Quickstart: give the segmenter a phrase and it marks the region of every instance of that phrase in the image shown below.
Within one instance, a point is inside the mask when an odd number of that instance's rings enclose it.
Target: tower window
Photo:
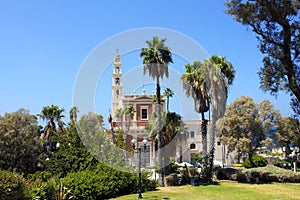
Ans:
[[[119,95],[119,90],[116,90],[116,95]]]
[[[118,75],[120,70],[119,67],[116,67],[116,72]]]
[[[118,85],[120,85],[120,79],[118,78],[115,79],[115,84]]]

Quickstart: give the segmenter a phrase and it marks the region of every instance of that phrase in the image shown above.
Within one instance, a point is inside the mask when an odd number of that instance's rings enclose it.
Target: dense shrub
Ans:
[[[256,166],[257,167],[263,167],[267,165],[268,163],[267,159],[262,156],[258,155],[254,155],[252,158],[254,163]],[[245,158],[244,162],[243,162],[242,166],[246,168],[252,168],[249,158]]]
[[[279,182],[283,183],[284,182],[299,183],[300,181],[300,174],[298,173],[294,173],[293,171],[280,168],[272,165],[269,165],[265,167],[246,169],[237,170],[228,168],[226,169],[219,169],[216,174],[218,179],[221,180],[231,180],[250,183],[251,182],[265,182],[263,183],[272,182]]]
[[[239,170],[238,169],[230,168],[221,168],[217,170],[215,176],[216,174],[217,179],[222,180],[236,180],[236,175],[237,175]]]
[[[74,197],[74,199],[84,199],[88,200],[101,199],[106,199],[135,192],[137,188],[137,182],[138,178],[136,174],[131,174],[133,173],[119,171],[108,167],[100,163],[95,170],[85,170],[80,172],[74,173],[69,173],[66,177],[61,180],[64,186],[71,190]],[[143,189],[155,189],[156,185],[154,181],[151,181],[146,178],[146,175],[142,175],[142,181]]]
[[[28,195],[28,193],[26,185],[26,181],[21,175],[3,170],[1,171],[0,172],[0,199],[3,200],[16,200],[27,199]]]
[[[47,171],[38,171],[33,174],[29,174],[27,175],[27,179],[32,180],[30,181],[35,181],[39,179],[41,179],[45,182],[54,176],[53,175],[51,172]]]
[[[166,177],[165,182],[167,186],[175,186],[179,185],[179,178],[177,174],[175,173],[173,173],[167,176]]]
[[[188,184],[190,180],[189,177],[189,172],[187,168],[183,168],[180,172],[179,185],[183,185]]]
[[[275,158],[274,158],[272,162],[274,166],[282,168],[286,168],[283,166],[288,166],[289,163],[288,162],[277,157]]]
[[[38,178],[33,181],[34,180],[28,180],[27,186],[28,186],[29,193],[30,199],[36,200],[43,199],[48,199],[50,198],[46,198],[50,195],[47,196],[47,182],[43,182],[43,180],[39,178]]]
[[[174,159],[173,159],[170,164],[171,172],[172,173],[176,173],[179,167],[176,163]]]

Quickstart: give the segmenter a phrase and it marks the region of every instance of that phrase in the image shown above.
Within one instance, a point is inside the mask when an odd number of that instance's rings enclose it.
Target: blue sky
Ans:
[[[22,107],[30,110],[33,115],[40,112],[43,106],[54,104],[64,108],[68,111],[72,106],[73,91],[77,76],[85,60],[97,46],[113,36],[129,30],[147,27],[155,27],[173,30],[188,36],[202,46],[210,55],[217,54],[226,57],[233,65],[237,72],[234,83],[230,90],[228,104],[243,95],[250,96],[257,102],[268,99],[281,111],[282,115],[288,115],[292,114],[289,104],[289,96],[281,92],[276,98],[259,90],[259,81],[257,73],[262,64],[262,56],[257,47],[258,43],[254,35],[250,30],[234,21],[232,17],[224,13],[225,8],[223,0],[179,1],[139,1],[135,0],[125,1],[118,0],[114,1],[47,1],[13,1],[0,1],[0,89],[1,93],[0,106],[0,116],[7,112],[12,112]],[[99,81],[95,97],[95,112],[102,114],[106,118],[110,105],[111,91],[110,68],[109,67]],[[123,73],[127,73],[133,68],[141,64],[137,50],[122,55]],[[179,72],[183,72],[185,61],[177,57],[172,67]],[[172,109],[178,111],[178,99],[173,98],[173,105]],[[154,90],[154,86],[150,84],[146,90]],[[115,50],[116,46],[110,47],[109,51]],[[115,55],[111,54],[111,63]]]

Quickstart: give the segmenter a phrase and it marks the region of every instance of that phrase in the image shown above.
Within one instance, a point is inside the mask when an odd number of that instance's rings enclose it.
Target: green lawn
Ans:
[[[273,200],[277,199],[284,200],[300,199],[300,184],[286,183],[260,184],[247,184],[232,182],[221,182],[215,185],[201,186],[186,186],[168,187],[160,188],[156,191],[149,192],[143,193],[143,199],[154,200],[196,200],[203,199],[208,200],[212,199],[219,200],[223,199],[226,200],[251,200],[255,199],[262,200]],[[115,198],[115,200],[128,200],[137,199],[137,194],[134,194]]]

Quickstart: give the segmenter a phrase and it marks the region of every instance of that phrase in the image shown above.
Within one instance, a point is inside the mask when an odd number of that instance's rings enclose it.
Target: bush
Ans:
[[[47,182],[43,182],[43,180],[38,178],[33,181],[32,180],[28,180],[28,185],[30,199],[35,200],[43,199],[47,199]]]
[[[299,173],[295,173],[290,170],[286,170],[272,165],[269,165],[265,167],[246,169],[238,170],[231,168],[219,169],[216,173],[217,178],[220,180],[231,180],[248,183],[265,182],[263,183],[274,182],[278,182],[282,183],[286,182],[295,183],[300,183],[300,175]]]
[[[62,183],[69,189],[70,189],[75,199],[84,199],[88,200],[101,199],[106,199],[135,192],[137,188],[137,182],[138,178],[136,174],[131,174],[133,173],[119,171],[108,167],[100,163],[95,170],[86,170],[75,173],[69,173],[65,178],[61,179]],[[147,179],[147,174],[143,174],[142,179],[142,185],[143,189],[155,189],[156,185],[155,181],[151,181]]]
[[[188,184],[190,180],[189,177],[189,172],[187,168],[183,168],[183,170],[181,170],[180,175],[179,181],[179,185],[183,185]]]
[[[176,164],[174,158],[171,162],[170,166],[171,168],[171,173],[176,173],[177,169],[178,171],[179,166]]]
[[[26,185],[26,181],[21,175],[3,170],[1,171],[0,172],[0,199],[3,200],[15,200],[28,199],[28,191]]]
[[[232,168],[221,168],[216,171],[216,175],[217,179],[222,180],[236,180],[236,173],[237,175],[239,170]]]
[[[262,156],[258,155],[254,155],[252,158],[254,163],[256,166],[257,167],[263,167],[267,165],[268,163],[267,159]],[[243,162],[242,166],[246,168],[252,168],[249,158],[245,158],[244,162]]]
[[[168,176],[166,176],[166,179],[165,179],[167,187],[168,186],[178,186],[179,184],[179,179],[176,173],[173,173]]]
[[[48,171],[38,171],[33,174],[29,174],[27,175],[27,179],[32,180],[30,181],[35,181],[39,179],[41,179],[46,182],[48,180],[53,177],[52,173]]]
[[[273,160],[273,165],[277,167],[284,168],[284,166],[288,166],[288,162],[277,157],[274,159]]]

